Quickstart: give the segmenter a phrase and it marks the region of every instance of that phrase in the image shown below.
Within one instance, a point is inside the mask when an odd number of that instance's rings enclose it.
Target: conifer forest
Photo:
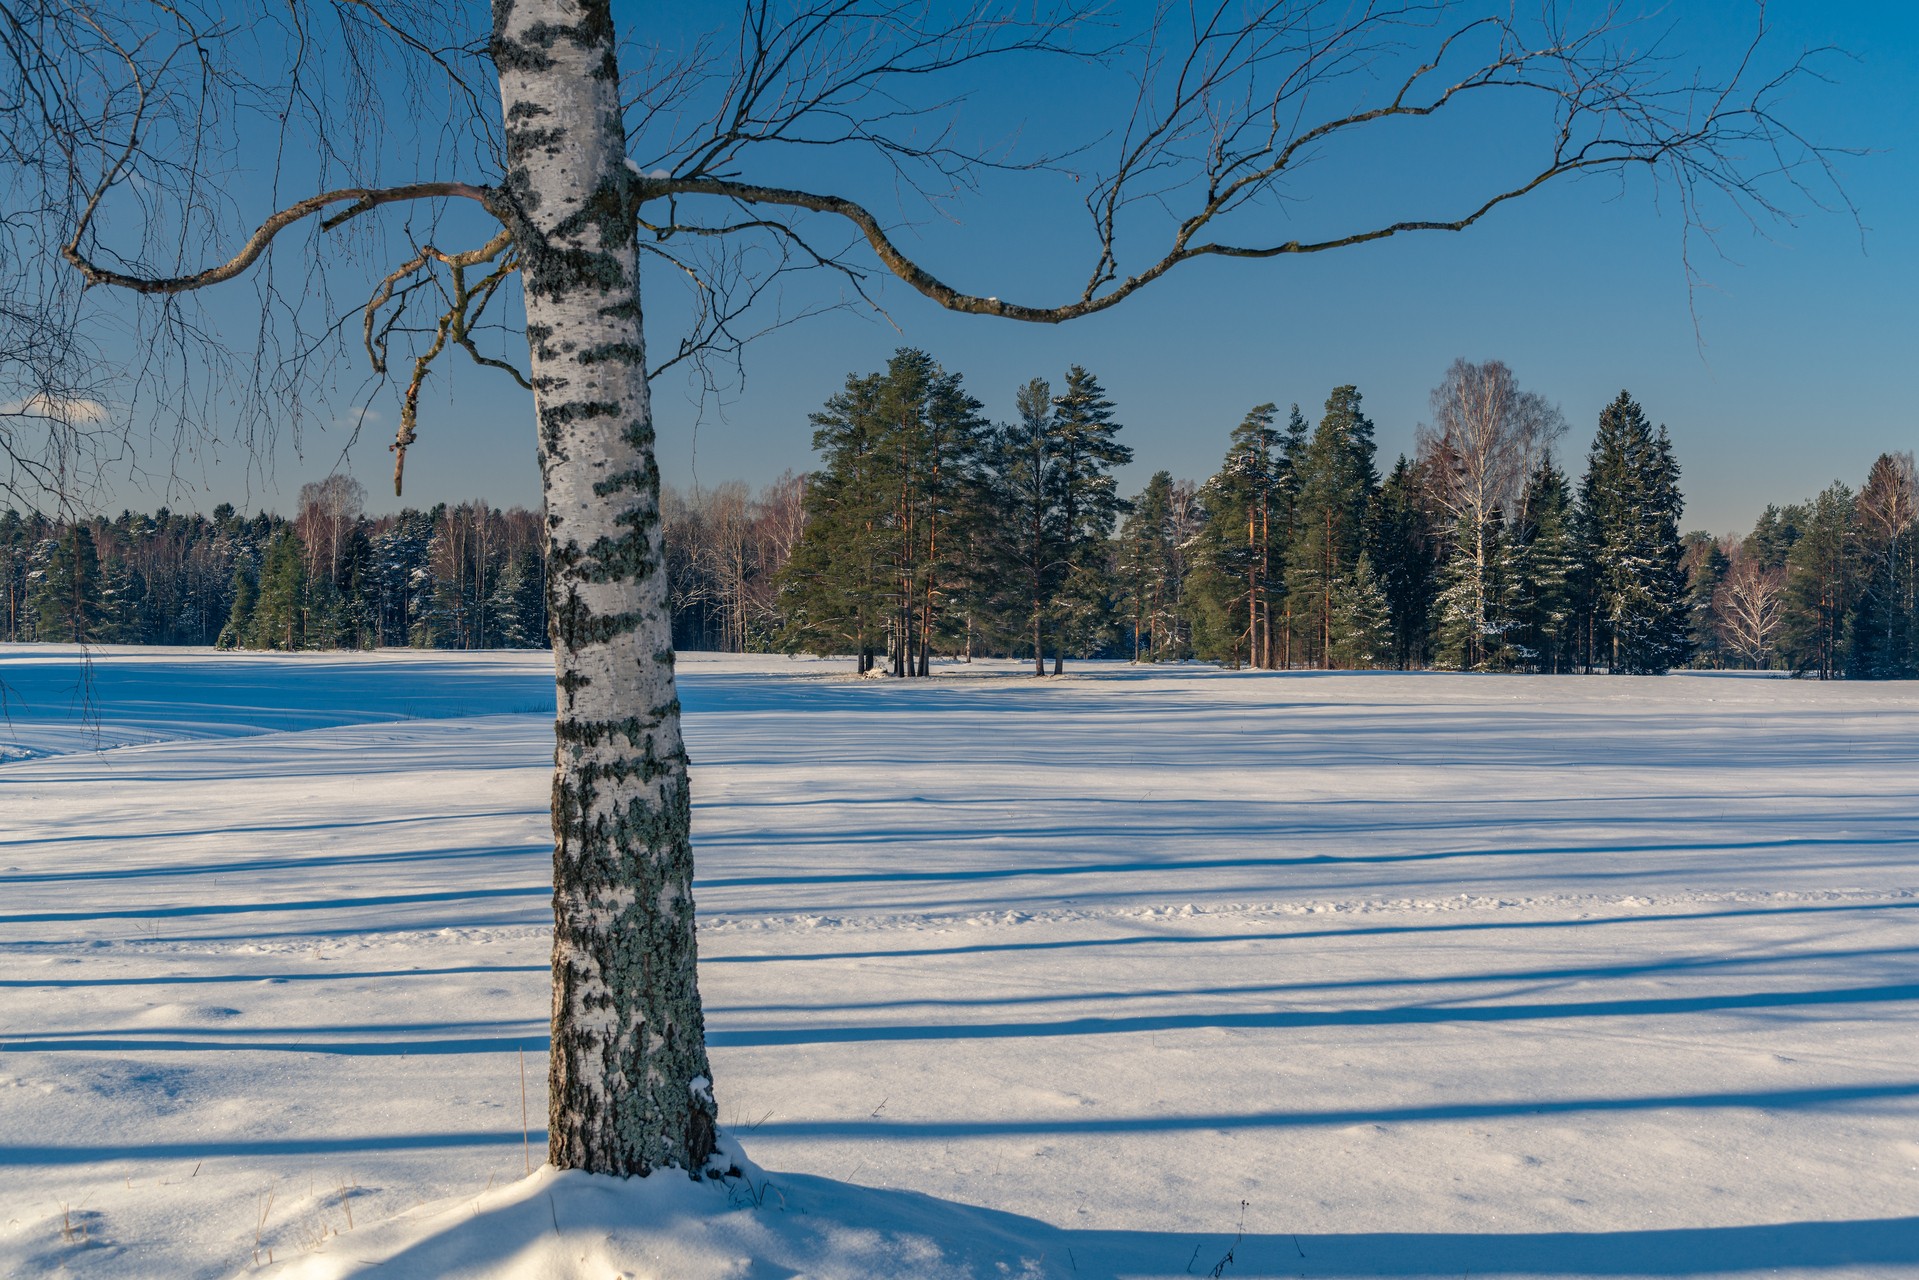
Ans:
[[[816,469],[754,489],[738,481],[664,494],[664,526],[676,648],[851,656],[861,672],[924,677],[934,658],[1020,657],[1040,675],[1080,658],[1216,662],[1230,667],[1652,673],[1684,667],[1774,669],[1824,678],[1906,678],[1919,674],[1914,458],[1910,452],[1881,454],[1856,490],[1840,480],[1808,499],[1768,506],[1746,534],[1683,533],[1680,476],[1669,433],[1626,391],[1588,416],[1594,434],[1582,455],[1576,426],[1499,362],[1456,362],[1436,389],[1413,453],[1382,465],[1359,387],[1334,387],[1318,405],[1262,403],[1217,436],[1218,460],[1195,458],[1201,482],[1157,471],[1137,494],[1120,493],[1114,472],[1131,461],[1120,407],[1082,366],[1015,388],[1007,421],[926,351],[900,349],[882,370],[857,374],[811,416]],[[528,648],[547,644],[540,517],[475,501],[369,516],[359,482],[338,475],[302,487],[294,515],[158,512],[67,520],[0,511],[0,639],[267,649]]]

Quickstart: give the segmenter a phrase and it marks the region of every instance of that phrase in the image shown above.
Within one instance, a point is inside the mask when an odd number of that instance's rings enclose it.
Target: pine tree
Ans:
[[[807,490],[807,524],[782,575],[782,603],[789,620],[786,643],[816,652],[855,651],[865,672],[881,644],[888,649],[896,676],[927,675],[933,646],[955,635],[947,612],[964,580],[958,554],[967,546],[968,503],[978,491],[977,472],[988,429],[979,402],[964,391],[958,374],[944,371],[925,352],[901,348],[883,374],[849,377],[846,388],[814,416],[814,446],[825,464]]]
[[[1352,573],[1364,548],[1368,508],[1379,481],[1374,466],[1373,424],[1361,413],[1361,394],[1351,385],[1336,388],[1326,402],[1326,410],[1300,461],[1298,496],[1292,539],[1288,550],[1287,579],[1292,618],[1303,624],[1309,659],[1329,668],[1334,659],[1332,593],[1339,580]]]
[[[1283,437],[1274,425],[1278,407],[1270,403],[1254,407],[1234,430],[1220,470],[1208,482],[1202,494],[1208,518],[1195,547],[1199,569],[1195,583],[1209,626],[1208,651],[1238,664],[1242,658],[1253,667],[1274,667],[1283,648],[1274,638],[1275,605],[1284,596],[1285,535],[1291,477],[1280,449]]]

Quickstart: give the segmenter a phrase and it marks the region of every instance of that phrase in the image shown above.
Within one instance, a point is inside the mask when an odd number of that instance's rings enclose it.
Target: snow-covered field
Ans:
[[[0,658],[0,1275],[224,1276],[293,1267],[327,1275],[399,1250],[386,1275],[454,1274],[437,1259],[465,1252],[475,1276],[934,1275],[1919,1275],[1919,688],[1711,676],[1653,679],[1263,674],[1093,666],[1038,682],[1006,663],[947,668],[930,682],[848,679],[843,663],[687,656],[681,667],[695,782],[703,982],[723,1123],[766,1174],[727,1187],[583,1188],[576,1176],[525,1181],[521,1054],[537,1166],[545,1063],[550,669],[543,654],[296,657],[105,651],[85,687],[71,652],[12,646]]]

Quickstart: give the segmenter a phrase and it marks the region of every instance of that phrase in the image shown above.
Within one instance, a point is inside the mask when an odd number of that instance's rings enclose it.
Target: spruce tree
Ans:
[[[1879,455],[1857,500],[1858,589],[1851,622],[1847,674],[1864,679],[1904,679],[1919,675],[1919,621],[1916,617],[1915,564],[1919,557],[1919,523],[1915,523],[1919,492],[1912,453]]]
[[[1437,588],[1437,543],[1431,533],[1431,522],[1421,469],[1402,454],[1375,497],[1370,514],[1368,552],[1387,600],[1391,627],[1391,655],[1393,664],[1404,670],[1429,660]]]
[[[1332,595],[1340,580],[1352,573],[1364,548],[1368,508],[1379,481],[1374,466],[1373,425],[1361,411],[1361,394],[1351,385],[1336,388],[1327,401],[1325,412],[1300,462],[1298,495],[1292,540],[1288,550],[1287,579],[1293,618],[1303,622],[1311,659],[1328,668],[1334,660]]]
[[[373,538],[370,580],[364,589],[373,611],[373,627],[376,646],[398,646],[412,643],[417,623],[433,595],[428,553],[434,520],[430,513],[408,508],[401,511],[390,528]]]
[[[1848,485],[1835,481],[1808,506],[1786,563],[1785,649],[1795,668],[1823,679],[1835,678],[1843,670],[1848,643],[1847,629],[1856,588],[1854,498]]]
[[[1062,492],[1062,446],[1049,383],[1035,377],[1016,390],[1016,421],[998,427],[983,438],[979,506],[982,518],[975,531],[980,560],[972,593],[973,614],[997,643],[1013,650],[1029,647],[1036,675],[1043,675],[1048,643],[1055,642],[1056,598],[1068,571]]]
[[[86,644],[96,642],[102,618],[100,570],[96,543],[91,527],[77,521],[47,540],[46,554],[32,598],[37,640]]]
[[[1742,543],[1742,553],[1751,558],[1760,570],[1783,570],[1792,547],[1800,535],[1805,513],[1804,505],[1783,508],[1768,503],[1751,532]]]
[[[109,552],[100,565],[98,611],[95,639],[105,643],[140,644],[150,641],[155,630],[150,612],[150,592],[145,577],[132,562],[130,555],[136,534],[136,520],[124,510],[116,522],[102,530]]]
[[[1647,547],[1657,604],[1640,641],[1650,660],[1648,669],[1663,671],[1686,665],[1692,658],[1694,646],[1688,575],[1684,563],[1684,543],[1680,532],[1684,501],[1679,486],[1680,470],[1668,431],[1663,424],[1655,431],[1646,467],[1646,505]]]
[[[1373,571],[1369,554],[1362,551],[1351,574],[1342,577],[1336,585],[1332,602],[1333,628],[1332,666],[1348,669],[1366,669],[1388,665],[1394,661],[1394,645],[1389,604],[1382,582]]]
[[[1692,531],[1681,540],[1684,553],[1683,567],[1687,583],[1687,603],[1692,660],[1694,665],[1716,668],[1724,666],[1726,657],[1721,620],[1717,613],[1716,603],[1732,563],[1716,538],[1703,531]]]
[[[1581,492],[1581,539],[1587,574],[1587,606],[1592,656],[1616,673],[1662,673],[1690,657],[1690,640],[1683,557],[1678,528],[1682,502],[1677,485],[1678,469],[1665,428],[1653,429],[1639,405],[1624,390],[1602,413]]]
[[[249,565],[242,561],[235,565],[231,584],[232,600],[228,619],[217,641],[219,648],[245,647],[251,643],[253,615],[256,607],[258,591],[254,576]]]
[[[1113,590],[1109,559],[1109,542],[1117,519],[1126,505],[1118,493],[1112,471],[1131,462],[1132,450],[1116,440],[1122,425],[1115,420],[1116,408],[1092,373],[1076,364],[1067,371],[1065,390],[1054,399],[1054,430],[1058,443],[1058,497],[1063,573],[1055,604],[1060,639],[1054,650],[1054,675],[1062,673],[1065,650],[1071,648],[1082,655],[1097,652],[1114,640],[1111,623]]]
[[[1116,564],[1124,620],[1129,632],[1132,660],[1154,662],[1181,657],[1184,640],[1178,623],[1182,590],[1179,552],[1174,531],[1174,483],[1170,471],[1155,472],[1142,492],[1134,498],[1119,531]]]
[[[34,539],[33,522],[11,508],[0,512],[0,640],[12,642],[23,639],[28,633],[28,571]]]
[[[1554,673],[1570,669],[1573,659],[1573,630],[1577,605],[1576,588],[1579,566],[1575,513],[1568,479],[1548,456],[1529,476],[1510,544],[1513,582],[1514,651],[1516,660],[1535,671]]]
[[[1295,590],[1289,573],[1293,548],[1299,535],[1300,492],[1313,430],[1296,402],[1290,405],[1287,424],[1282,432],[1279,445],[1279,465],[1278,514],[1275,521],[1276,535],[1282,548],[1279,576],[1282,587],[1277,625],[1278,666],[1288,669],[1296,665],[1306,648],[1298,643],[1303,638],[1304,616],[1295,618]]]
[[[883,374],[849,375],[843,390],[811,417],[815,429],[812,444],[821,459],[805,494],[807,526],[782,574],[782,603],[787,622],[787,645],[818,654],[852,653],[862,674],[874,666],[876,653],[884,646],[888,576],[884,553],[888,459],[884,454],[879,408]]]
[[[251,647],[292,651],[306,648],[307,585],[303,549],[297,534],[290,525],[283,525],[268,544],[261,572],[258,598],[255,605],[249,633]]]
[[[538,547],[528,545],[508,561],[500,576],[490,607],[493,615],[498,621],[500,643],[509,648],[541,648],[547,644],[547,623],[544,593],[545,568]]]
[[[377,595],[373,589],[374,551],[365,518],[356,517],[346,531],[337,554],[338,563],[334,576],[334,589],[339,601],[329,636],[329,644],[338,648],[364,650],[377,647]]]

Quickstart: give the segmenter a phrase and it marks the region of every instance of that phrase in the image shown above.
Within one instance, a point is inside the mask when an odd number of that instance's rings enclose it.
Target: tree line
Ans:
[[[1155,473],[1137,495],[1121,496],[1113,473],[1131,460],[1115,402],[1084,367],[1016,388],[1012,421],[993,422],[958,374],[907,348],[879,371],[854,376],[811,417],[818,468],[753,490],[739,482],[661,494],[665,560],[675,648],[855,655],[859,671],[925,676],[934,657],[1015,656],[1058,673],[1068,658],[1195,659],[1259,668],[1419,668],[1535,672],[1660,672],[1683,666],[1789,670],[1831,679],[1919,676],[1919,530],[1912,454],[1882,454],[1858,491],[1837,482],[1808,502],[1769,506],[1748,535],[1680,534],[1683,501],[1670,438],[1625,391],[1602,409],[1577,482],[1556,460],[1565,418],[1501,363],[1456,361],[1433,392],[1430,420],[1382,477],[1359,389],[1335,387],[1313,421],[1297,406],[1255,405],[1226,436],[1219,468],[1202,483]],[[368,517],[359,484],[338,475],[303,487],[294,517],[157,513],[65,522],[0,512],[0,638],[287,649],[540,647],[548,643],[539,517],[477,501]]]
[[[38,513],[0,512],[0,639],[293,650],[404,646],[465,649],[545,645],[545,554],[538,515],[524,510],[498,510],[478,501],[372,517],[363,513],[364,493],[357,481],[338,475],[303,486],[293,519],[262,512],[250,518],[223,503],[209,517],[169,511],[59,522]]]
[[[1335,387],[1314,421],[1299,406],[1255,405],[1227,435],[1219,468],[1202,483],[1157,473],[1132,497],[1117,493],[1113,472],[1131,460],[1114,403],[1089,370],[1072,367],[1058,389],[1038,378],[1015,390],[1012,421],[994,422],[956,374],[922,351],[901,349],[883,370],[853,376],[812,418],[818,469],[751,497],[733,485],[708,517],[676,497],[666,524],[677,617],[711,617],[709,600],[744,601],[726,647],[856,655],[859,670],[925,676],[932,656],[1015,655],[1057,673],[1067,657],[1117,657],[1146,662],[1198,659],[1259,668],[1435,668],[1478,671],[1658,673],[1685,666],[1789,670],[1823,677],[1890,678],[1919,675],[1913,462],[1910,454],[1883,454],[1858,494],[1839,483],[1808,503],[1769,507],[1748,536],[1681,533],[1683,497],[1670,435],[1625,391],[1601,408],[1579,473],[1558,462],[1566,418],[1500,362],[1456,361],[1432,393],[1430,421],[1382,477],[1360,389]],[[735,530],[702,552],[707,528]]]

